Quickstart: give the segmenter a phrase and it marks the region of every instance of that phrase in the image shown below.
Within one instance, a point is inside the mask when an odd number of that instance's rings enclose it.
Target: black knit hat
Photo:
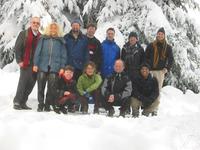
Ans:
[[[134,38],[138,39],[138,36],[136,32],[130,32],[129,37],[128,36],[129,40],[131,37],[136,37]]]
[[[157,32],[157,33],[161,32],[165,34],[165,30],[164,27],[161,27]]]
[[[147,63],[142,63],[140,66],[140,71],[143,67],[147,67],[150,71],[150,65]]]

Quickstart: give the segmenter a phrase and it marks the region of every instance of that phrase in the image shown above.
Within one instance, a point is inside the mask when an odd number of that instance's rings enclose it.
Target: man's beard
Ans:
[[[79,32],[79,30],[72,30],[72,31],[74,34],[78,34]]]

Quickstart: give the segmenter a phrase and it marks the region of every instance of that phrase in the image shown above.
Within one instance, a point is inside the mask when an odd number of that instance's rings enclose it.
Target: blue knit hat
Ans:
[[[78,23],[81,27],[81,23],[80,19],[74,19],[71,23],[71,25],[75,23]]]

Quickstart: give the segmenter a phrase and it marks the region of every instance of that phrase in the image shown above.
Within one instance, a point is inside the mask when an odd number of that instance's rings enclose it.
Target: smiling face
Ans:
[[[40,18],[38,17],[33,17],[31,20],[30,25],[31,29],[36,32],[39,30],[40,24]]]
[[[87,75],[90,76],[92,76],[94,74],[95,70],[95,68],[93,66],[89,65],[85,68],[87,69],[85,70]]]
[[[70,26],[72,27],[72,31],[75,33],[79,32],[80,30],[80,24],[78,23],[74,23]]]
[[[122,61],[120,60],[118,60],[115,62],[114,69],[116,73],[120,73],[123,72],[124,68],[124,65]]]
[[[143,66],[140,71],[141,75],[146,79],[148,77],[149,73],[149,68],[145,66]]]
[[[163,41],[165,38],[165,34],[162,32],[158,32],[157,34],[157,38],[159,41]]]
[[[57,35],[58,37],[58,26],[55,24],[51,24],[50,27],[50,36],[56,37]]]
[[[107,39],[111,41],[114,40],[115,32],[112,30],[108,30],[107,33]]]
[[[64,76],[67,80],[71,80],[73,77],[73,72],[70,70],[65,70],[64,75]]]
[[[130,45],[135,45],[137,42],[138,41],[136,37],[130,37],[129,40]]]
[[[92,26],[91,26],[87,28],[87,34],[89,37],[93,37],[96,31],[96,28]]]

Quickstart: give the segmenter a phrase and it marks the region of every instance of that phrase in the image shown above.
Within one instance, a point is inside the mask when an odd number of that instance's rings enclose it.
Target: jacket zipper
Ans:
[[[52,58],[52,54],[53,42],[52,38],[50,39],[49,52],[49,61],[48,66],[50,66]]]

